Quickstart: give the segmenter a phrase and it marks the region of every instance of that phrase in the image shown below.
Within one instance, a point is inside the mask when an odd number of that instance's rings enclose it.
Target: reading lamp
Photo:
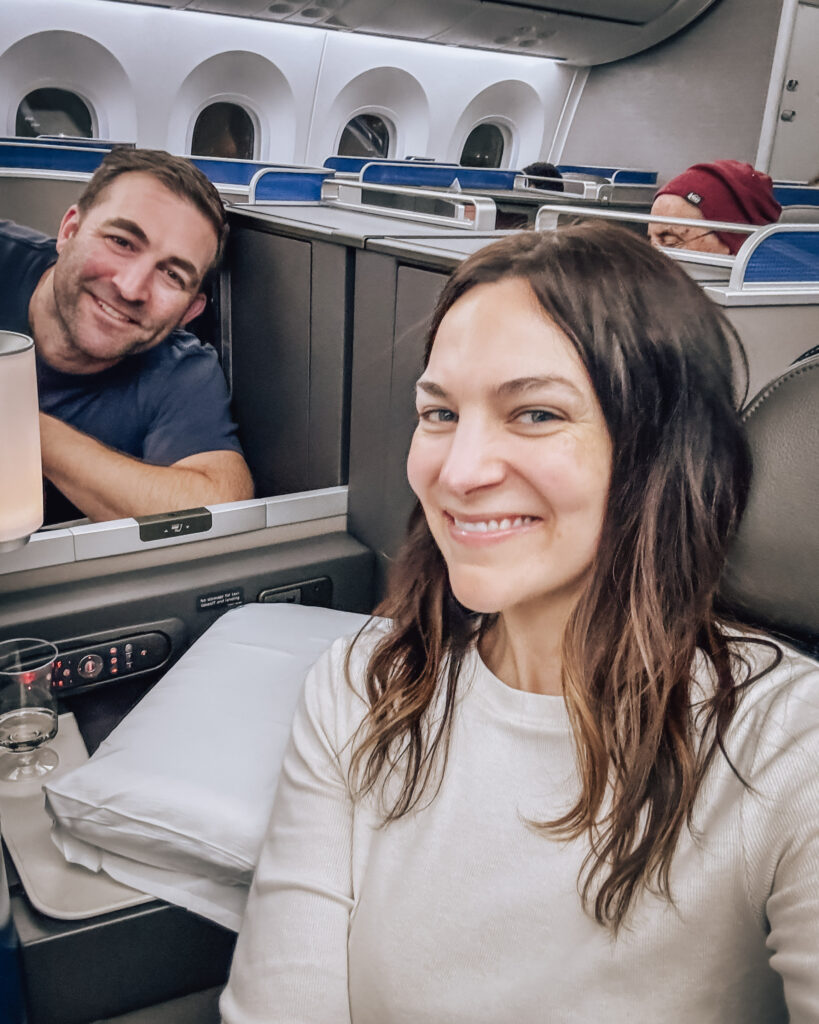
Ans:
[[[34,344],[32,338],[18,333],[0,331],[0,553],[22,547],[43,523],[43,499],[38,400]]]

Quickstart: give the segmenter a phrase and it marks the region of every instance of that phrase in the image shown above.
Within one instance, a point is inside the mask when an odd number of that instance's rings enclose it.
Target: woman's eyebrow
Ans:
[[[434,397],[446,400],[449,396],[445,389],[433,381],[429,381],[422,378],[416,382],[416,389],[424,392]]]
[[[556,386],[569,390],[582,397],[582,392],[570,379],[558,374],[550,374],[543,376],[535,376],[512,379],[497,385],[496,392],[502,397],[522,394],[542,388]]]
[[[583,397],[581,390],[570,379],[558,374],[550,374],[542,376],[534,376],[511,379],[500,384],[494,389],[496,394],[500,397],[508,397],[522,394],[542,388],[555,386],[563,388],[572,392],[578,396]],[[451,396],[440,384],[422,378],[417,381],[416,388],[436,398],[447,400]]]

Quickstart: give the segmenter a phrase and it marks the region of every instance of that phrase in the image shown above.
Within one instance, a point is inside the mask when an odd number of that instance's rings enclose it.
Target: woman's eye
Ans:
[[[537,424],[549,422],[559,418],[556,414],[548,410],[542,409],[530,409],[522,412],[518,415],[518,419],[525,424]]]
[[[438,409],[432,409],[422,410],[418,412],[419,419],[426,423],[438,425],[457,421],[457,417],[455,413],[448,409]]]

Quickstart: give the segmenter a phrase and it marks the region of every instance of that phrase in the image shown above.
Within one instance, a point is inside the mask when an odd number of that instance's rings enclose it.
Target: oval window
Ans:
[[[247,111],[237,104],[226,102],[216,102],[204,108],[196,119],[191,142],[191,155],[241,159],[249,160],[254,158],[255,130],[253,122]]]
[[[503,134],[499,127],[490,123],[485,123],[477,126],[471,131],[464,145],[460,159],[460,165],[467,167],[473,167],[496,168],[501,166],[505,143]]]
[[[390,140],[390,128],[384,119],[379,116],[371,114],[361,114],[350,120],[343,130],[338,148],[338,156],[379,157],[385,157],[389,156]]]
[[[91,112],[85,102],[75,93],[59,88],[40,88],[29,93],[19,104],[16,116],[15,135],[22,137],[36,137],[40,135],[58,135],[89,138],[93,137],[93,121]]]

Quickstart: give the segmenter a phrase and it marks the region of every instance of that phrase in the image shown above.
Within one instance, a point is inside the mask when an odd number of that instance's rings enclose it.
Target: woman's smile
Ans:
[[[463,515],[445,510],[443,515],[450,528],[450,532],[455,539],[463,543],[488,543],[497,542],[518,536],[540,522],[540,517],[517,513],[499,513],[479,515]]]

